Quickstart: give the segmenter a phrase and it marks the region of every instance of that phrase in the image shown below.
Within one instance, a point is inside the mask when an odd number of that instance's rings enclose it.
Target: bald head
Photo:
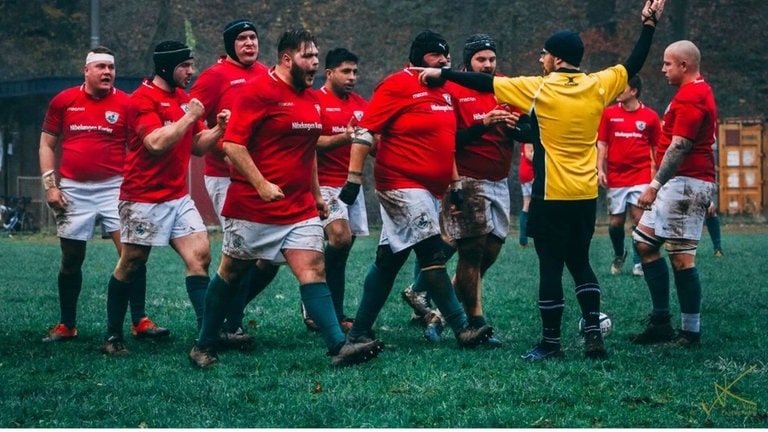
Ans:
[[[699,50],[695,44],[687,40],[681,40],[668,45],[667,50],[680,60],[685,61],[691,66],[696,68],[698,71],[701,59],[701,55]]]
[[[665,51],[662,71],[667,77],[669,84],[677,86],[693,81],[700,75],[700,67],[701,55],[699,50],[693,42],[686,40],[682,40],[673,43],[668,46]]]

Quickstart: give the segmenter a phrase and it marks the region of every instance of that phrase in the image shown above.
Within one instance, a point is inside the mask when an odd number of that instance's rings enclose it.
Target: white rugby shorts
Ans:
[[[341,187],[321,186],[321,193],[329,208],[329,217],[322,221],[324,227],[326,227],[332,222],[338,220],[347,220],[353,236],[369,236],[367,215],[364,195],[362,187],[355,202],[350,206],[338,199]]]
[[[171,239],[183,237],[196,232],[207,232],[206,227],[191,197],[187,194],[181,198],[161,203],[143,203],[127,201],[119,201],[119,211],[121,223],[121,239],[122,243],[150,246],[168,246]]]
[[[275,264],[286,264],[282,251],[295,249],[316,251],[322,253],[324,252],[324,229],[319,217],[315,216],[295,224],[280,225],[266,224],[225,217],[222,251],[227,256],[241,260],[254,260],[261,259],[269,261]]]
[[[645,211],[638,224],[654,229],[655,236],[664,239],[673,239],[700,240],[708,206],[715,188],[715,183],[688,177],[677,176],[673,178],[660,188],[651,210]]]
[[[93,237],[96,221],[100,219],[106,233],[110,233],[120,230],[120,219],[118,213],[119,194],[122,181],[122,175],[101,181],[87,182],[80,182],[65,178],[61,179],[59,188],[68,203],[64,212],[56,212],[57,237],[74,240],[87,241]]]
[[[381,207],[382,229],[379,245],[388,245],[395,254],[432,236],[441,234],[439,217],[440,209],[440,201],[426,189],[410,188],[385,191],[375,191]]]
[[[223,218],[221,215],[226,196],[227,190],[231,182],[230,177],[204,176],[205,186],[212,203],[217,216],[222,227],[224,223]]]
[[[636,206],[638,199],[643,192],[647,188],[648,184],[642,184],[628,187],[608,188],[606,194],[607,207],[609,215],[616,215],[625,214],[628,204]]]

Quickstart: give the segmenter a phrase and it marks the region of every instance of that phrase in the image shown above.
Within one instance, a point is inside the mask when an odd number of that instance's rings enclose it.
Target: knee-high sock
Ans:
[[[539,297],[538,304],[542,325],[542,343],[546,346],[552,348],[560,346],[561,327],[564,308],[564,300],[562,278],[563,269],[565,264],[563,248],[559,245],[546,238],[535,239],[534,245],[539,259]],[[577,255],[574,250],[573,255]]]
[[[328,350],[332,354],[336,354],[344,343],[345,337],[341,330],[334,308],[330,290],[325,282],[317,282],[301,285],[300,288],[301,300],[308,313],[319,328],[324,341]]]
[[[527,230],[527,226],[528,212],[526,211],[521,211],[519,215],[519,244],[524,245],[528,244]]]
[[[701,292],[701,287],[699,275],[696,266],[688,269],[673,272],[677,291],[677,294],[681,310],[682,330],[695,332],[699,332],[700,328]]]
[[[651,262],[642,264],[644,274],[644,278],[648,286],[652,303],[652,314],[657,315],[665,315],[669,314],[669,276],[667,264],[663,257]]]
[[[131,284],[120,281],[111,275],[108,285],[107,304],[107,337],[111,336],[115,336],[121,339],[123,334],[122,330],[124,321],[128,306]]]
[[[721,238],[720,221],[719,214],[711,217],[707,217],[705,220],[706,224],[714,249],[722,249],[721,242]]]
[[[457,298],[450,279],[444,267],[426,270],[422,270],[421,275],[422,283],[428,287],[428,291],[433,301],[456,335],[469,324],[463,308]]]
[[[375,263],[370,268],[368,273],[365,279],[362,298],[350,334],[352,337],[356,337],[369,334],[378,315],[386,301],[392,289],[396,273],[392,274],[387,274],[381,271]]]
[[[137,324],[146,314],[145,306],[146,300],[146,266],[144,265],[137,272],[134,280],[131,284],[131,288],[129,296],[129,299],[131,318],[133,324]]]
[[[225,332],[233,333],[243,326],[244,311],[248,304],[269,285],[276,275],[279,267],[270,265],[263,269],[254,264],[246,274],[240,283],[240,288],[234,298],[230,301],[224,325]]]
[[[609,235],[614,251],[614,256],[622,256],[625,250],[624,242],[625,238],[625,234],[624,227],[613,226],[609,226],[608,231]]]
[[[77,307],[79,295],[82,287],[82,272],[78,271],[71,274],[58,273],[58,288],[60,308],[60,322],[64,324],[71,329],[76,326]]]
[[[325,250],[325,261],[326,279],[331,295],[338,322],[345,318],[344,307],[345,283],[345,273],[349,252],[349,248],[337,248],[327,244]]]
[[[575,293],[582,312],[582,316],[585,320],[585,333],[595,331],[599,332],[600,330],[599,318],[600,304],[600,288],[597,282],[587,282],[576,287]]]
[[[542,341],[545,346],[556,347],[560,346],[562,318],[565,306],[563,298],[552,300],[540,299],[538,304],[542,323]]]
[[[425,283],[424,285],[421,280],[421,269],[418,260],[414,260],[414,275],[413,290],[417,292],[427,291],[427,287]],[[446,262],[450,260],[458,250],[446,242],[442,242],[443,253],[444,253]],[[427,300],[431,299],[428,295]]]
[[[206,301],[206,292],[210,279],[208,276],[192,275],[194,276],[187,276],[185,282],[188,295],[196,315],[198,331],[201,328],[203,319],[203,315]]]
[[[209,282],[206,290],[202,291],[204,295],[204,308],[199,326],[200,331],[198,341],[198,346],[204,348],[214,347],[218,341],[218,336],[228,307],[237,294],[239,285],[231,285],[226,282],[216,273]],[[198,289],[195,293],[199,293]]]

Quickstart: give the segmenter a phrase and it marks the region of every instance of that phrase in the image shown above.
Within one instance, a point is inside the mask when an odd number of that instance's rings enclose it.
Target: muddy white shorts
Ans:
[[[118,213],[118,207],[120,188],[122,181],[122,176],[117,176],[106,180],[90,182],[80,182],[65,178],[61,179],[59,188],[68,203],[64,212],[57,212],[56,216],[57,236],[61,238],[84,241],[90,240],[93,236],[96,221],[100,219],[106,233],[111,233],[120,230],[120,221]]]
[[[161,203],[143,203],[127,201],[120,201],[119,210],[121,225],[121,239],[122,243],[150,246],[168,246],[171,239],[183,237],[196,232],[207,232],[206,227],[193,201],[188,194],[181,198]]]

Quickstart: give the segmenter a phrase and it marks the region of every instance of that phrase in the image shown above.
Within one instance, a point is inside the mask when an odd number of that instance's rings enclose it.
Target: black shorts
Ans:
[[[527,235],[537,240],[559,243],[564,247],[579,247],[590,242],[595,230],[597,199],[567,201],[563,200],[545,200],[533,198],[530,204],[527,225]]]

